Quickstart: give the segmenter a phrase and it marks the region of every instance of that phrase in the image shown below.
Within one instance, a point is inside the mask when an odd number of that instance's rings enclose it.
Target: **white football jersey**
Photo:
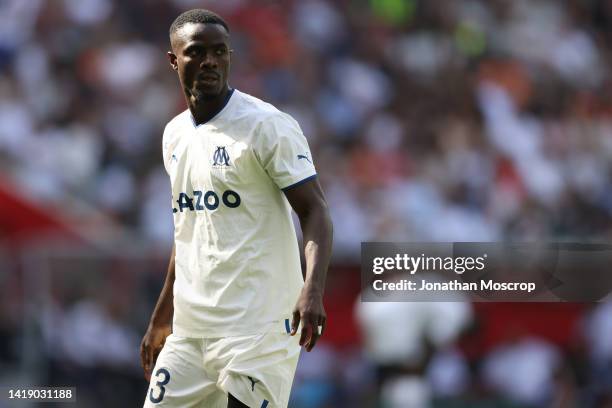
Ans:
[[[175,267],[173,332],[178,336],[208,338],[251,334],[275,331],[287,331],[291,313],[303,284],[297,239],[291,216],[291,208],[282,191],[317,176],[306,139],[296,121],[271,105],[235,89],[224,108],[208,122],[196,126],[189,109],[180,114],[167,124],[163,137],[163,161],[171,180],[176,252]]]

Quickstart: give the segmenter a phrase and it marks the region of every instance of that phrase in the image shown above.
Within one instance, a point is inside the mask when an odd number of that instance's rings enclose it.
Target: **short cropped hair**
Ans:
[[[218,24],[224,27],[229,34],[229,27],[222,17],[211,11],[204,9],[193,9],[182,13],[174,20],[170,27],[169,32],[170,36],[186,24],[191,23]]]

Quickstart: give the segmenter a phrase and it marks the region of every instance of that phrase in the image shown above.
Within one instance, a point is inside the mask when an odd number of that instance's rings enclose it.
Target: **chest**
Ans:
[[[169,171],[173,188],[188,189],[236,188],[253,182],[253,178],[261,171],[259,164],[251,148],[247,138],[213,128],[197,128],[183,134],[177,140],[169,153]]]

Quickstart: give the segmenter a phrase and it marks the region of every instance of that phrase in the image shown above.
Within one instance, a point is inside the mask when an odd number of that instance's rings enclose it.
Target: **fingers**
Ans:
[[[144,372],[144,376],[147,381],[150,381],[150,376],[154,365],[158,355],[161,350],[162,344],[159,348],[154,348],[145,340],[143,340],[140,351],[141,363]]]
[[[293,315],[291,326],[291,331],[290,335],[292,336],[296,334],[300,321],[300,314],[298,310],[294,310]]]
[[[319,316],[316,318],[309,317],[311,316],[307,314],[301,317],[302,324],[302,328],[300,340],[299,345],[305,347],[307,352],[310,352],[315,346],[318,340],[322,334],[325,329],[326,321],[326,316]]]
[[[145,379],[149,381],[157,359],[165,344],[167,336],[172,333],[169,327],[163,327],[156,329],[148,329],[144,336],[140,346],[140,357]]]
[[[311,330],[312,334],[309,340],[306,345],[306,351],[309,352],[314,348],[318,340],[323,333],[326,321],[325,317],[320,317],[318,320],[318,324],[314,325],[313,323],[311,326]]]
[[[299,341],[299,345],[305,347],[308,352],[312,350],[325,329],[326,321],[326,315],[322,305],[317,305],[315,301],[312,305],[302,301],[298,301],[298,303],[293,311],[292,316],[291,328],[290,333],[292,336],[296,334],[300,325],[302,327]]]
[[[318,339],[320,337],[318,333],[318,327],[313,326],[311,332],[312,333],[309,340],[308,341],[305,346],[307,352],[310,352],[314,347],[315,346]]]
[[[143,351],[144,355],[141,355],[141,365],[143,369],[144,374],[144,378],[148,381],[150,380],[150,375],[151,371],[148,354],[148,351]]]
[[[312,328],[311,324],[303,320],[302,321],[302,327],[300,339],[299,344],[300,346],[304,346],[308,344],[313,334]]]
[[[313,325],[312,320],[309,314],[301,315],[299,311],[293,311],[293,316],[291,328],[291,335],[296,335],[300,322],[302,322],[302,328],[299,343],[300,346],[306,346],[307,351],[310,351],[316,342],[316,337],[318,337],[318,329],[317,325]]]
[[[141,368],[142,366],[144,372],[145,378],[147,377],[148,365],[148,360],[147,356],[148,352],[148,348],[146,344],[145,339],[143,339],[140,346],[140,356]]]
[[[140,345],[140,358],[141,366],[144,370],[145,364],[145,349],[144,340]]]
[[[146,347],[146,352],[145,359],[146,357],[144,370],[145,372],[145,378],[149,381],[150,381],[150,377],[153,367],[153,350],[151,346]]]
[[[151,354],[150,366],[152,370],[161,351],[163,347],[163,344],[161,344],[156,348],[155,348]]]

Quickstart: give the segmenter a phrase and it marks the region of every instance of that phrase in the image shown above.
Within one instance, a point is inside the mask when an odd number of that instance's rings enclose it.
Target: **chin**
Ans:
[[[198,103],[203,102],[209,101],[209,100],[217,98],[221,93],[222,89],[208,90],[198,89],[194,89],[192,92],[193,97],[195,98]]]

